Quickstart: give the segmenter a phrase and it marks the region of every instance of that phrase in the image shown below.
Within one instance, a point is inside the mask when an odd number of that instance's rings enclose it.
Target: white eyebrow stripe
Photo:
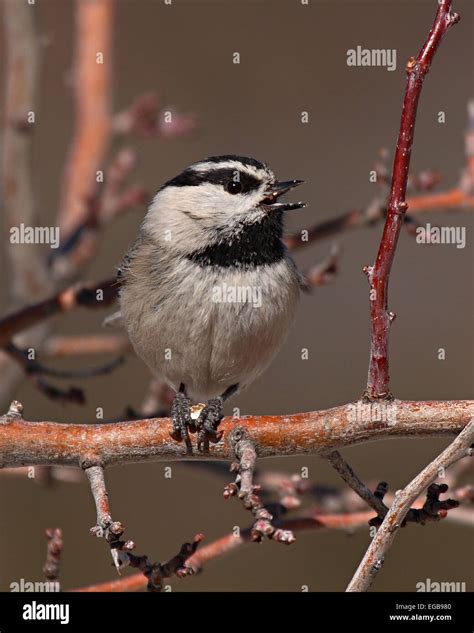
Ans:
[[[208,161],[194,164],[188,168],[199,173],[205,173],[221,169],[229,169],[246,172],[246,173],[259,179],[268,178],[268,177],[273,178],[273,173],[268,169],[259,169],[251,165],[247,165],[235,160],[230,160],[217,163]]]

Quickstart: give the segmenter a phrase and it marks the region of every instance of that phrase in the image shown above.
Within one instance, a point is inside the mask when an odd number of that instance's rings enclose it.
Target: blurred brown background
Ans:
[[[185,139],[130,141],[141,157],[134,177],[152,192],[190,163],[211,154],[237,153],[267,161],[279,177],[306,180],[299,193],[308,207],[288,216],[288,229],[296,230],[368,203],[375,193],[368,177],[380,148],[393,149],[399,123],[407,57],[417,53],[432,21],[437,1],[316,1],[302,7],[300,0],[174,1],[170,7],[158,0],[118,0],[114,39],[114,109],[120,111],[146,90],[157,91],[163,102],[196,115],[198,130]],[[282,352],[263,377],[231,404],[245,413],[281,413],[324,408],[356,399],[365,387],[368,358],[368,287],[360,268],[374,260],[382,225],[343,234],[336,239],[320,242],[295,256],[302,269],[327,254],[334,240],[343,246],[341,269],[335,282],[302,299],[294,327]],[[391,334],[391,373],[393,393],[403,399],[452,399],[473,397],[472,216],[467,212],[437,213],[422,216],[419,221],[468,227],[466,249],[449,246],[420,246],[403,230],[391,279],[390,306],[398,315]],[[137,543],[137,552],[162,561],[173,555],[180,544],[202,530],[208,542],[249,520],[239,503],[222,500],[222,485],[228,481],[199,466],[173,464],[173,479],[164,479],[164,463],[117,467],[106,472],[113,515],[126,525],[126,535]],[[95,520],[92,498],[85,482],[42,488],[29,479],[0,478],[0,589],[5,590],[17,579],[42,580],[46,527],[61,526],[65,541],[61,579],[66,589],[115,577],[105,544],[87,533]],[[327,531],[300,533],[290,549],[271,542],[248,547],[210,564],[198,578],[171,581],[173,591],[296,590],[307,584],[311,591],[344,590],[368,544],[368,528],[351,535]],[[454,7],[463,20],[447,34],[424,86],[417,123],[411,170],[435,168],[443,174],[442,189],[456,185],[463,163],[467,100],[472,97],[473,5],[469,0],[455,0]],[[74,5],[71,0],[41,0],[35,8],[43,40],[39,111],[35,128],[34,167],[37,206],[44,225],[51,225],[57,212],[59,187],[74,120],[70,80],[73,36]],[[463,581],[473,589],[472,528],[447,523],[408,527],[399,534],[373,589],[414,591],[419,580]],[[125,364],[109,376],[84,381],[88,403],[83,407],[52,403],[26,383],[13,395],[24,403],[27,420],[94,421],[96,406],[104,407],[106,417],[120,416],[128,405],[139,407],[148,384],[149,372],[141,361],[131,355]],[[423,439],[374,443],[345,450],[344,454],[364,481],[388,480],[393,491],[400,487],[444,447],[446,440]],[[87,276],[95,280],[109,276],[136,234],[143,212],[133,212],[118,219],[106,232],[101,249]],[[359,45],[368,48],[396,48],[398,69],[347,67],[346,51]],[[337,477],[323,460],[313,457],[267,460],[260,467],[295,472],[308,465],[312,481],[337,484]],[[80,311],[59,318],[58,333],[99,332],[104,313]],[[1,285],[6,312],[8,272],[2,252]],[[91,366],[101,360],[85,358],[56,366]],[[446,361],[436,360],[439,347],[446,348]],[[299,359],[302,347],[309,348],[309,361]],[[300,123],[301,111],[309,111],[309,124]],[[232,53],[240,52],[241,65],[232,64]],[[438,111],[446,112],[446,123],[437,123]]]

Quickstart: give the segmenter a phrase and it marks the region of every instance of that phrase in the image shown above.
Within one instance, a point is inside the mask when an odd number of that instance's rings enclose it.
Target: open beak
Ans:
[[[290,203],[284,202],[278,202],[278,198],[290,190],[304,182],[303,180],[289,180],[291,181],[276,182],[268,186],[265,192],[265,196],[260,204],[268,210],[280,210],[285,211],[303,208],[306,206],[303,202]]]

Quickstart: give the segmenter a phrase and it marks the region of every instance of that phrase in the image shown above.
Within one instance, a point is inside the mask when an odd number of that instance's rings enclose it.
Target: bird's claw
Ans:
[[[205,406],[201,405],[196,405],[196,407],[191,407],[191,400],[183,393],[179,391],[176,395],[171,408],[171,415],[173,423],[173,430],[169,433],[175,441],[180,442],[184,440],[188,455],[193,453],[192,445],[189,433],[197,433],[197,447],[199,452],[208,452],[209,448],[209,443],[216,443],[221,440],[223,433],[218,431],[219,424],[223,417],[223,398],[219,397],[210,400]],[[198,417],[194,420],[192,415],[193,409],[202,407]]]
[[[192,454],[192,445],[189,436],[189,431],[194,432],[195,430],[193,421],[191,417],[190,407],[191,403],[189,398],[183,392],[178,392],[176,395],[171,408],[171,415],[173,423],[173,429],[170,433],[171,436],[175,441],[180,442],[184,440],[188,454]]]
[[[208,452],[209,448],[209,442],[215,443],[219,442],[222,437],[223,433],[217,430],[220,422],[223,417],[223,397],[218,397],[209,401],[201,412],[197,421],[197,429],[198,433],[197,438],[197,447],[200,452]]]

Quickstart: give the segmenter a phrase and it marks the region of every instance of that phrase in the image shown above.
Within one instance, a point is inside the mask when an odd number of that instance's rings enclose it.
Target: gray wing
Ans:
[[[127,277],[129,272],[130,272],[133,261],[142,243],[142,236],[139,234],[134,244],[130,248],[123,258],[120,264],[117,269],[117,281],[121,287],[126,283]]]
[[[117,269],[116,279],[119,286],[121,289],[125,284],[129,275],[134,258],[141,244],[140,234],[135,242],[125,255]],[[119,310],[109,315],[103,320],[102,325],[104,327],[124,327],[121,311]]]

